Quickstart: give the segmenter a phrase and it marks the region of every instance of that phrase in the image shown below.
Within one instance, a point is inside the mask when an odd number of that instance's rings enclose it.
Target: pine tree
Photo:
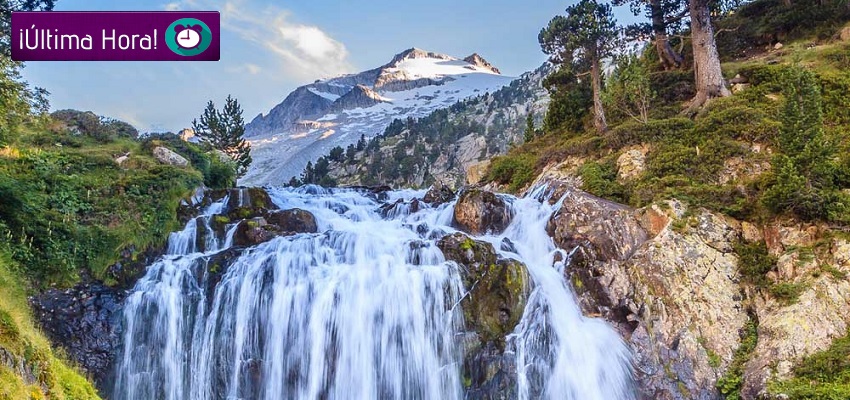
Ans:
[[[528,112],[526,119],[526,128],[524,134],[524,141],[527,143],[533,140],[535,135],[535,131],[533,117],[532,112]]]
[[[583,0],[566,9],[567,16],[557,16],[551,20],[546,28],[542,29],[538,37],[543,52],[549,55],[551,61],[562,68],[566,67],[578,74],[590,73],[593,98],[594,126],[600,134],[608,129],[601,98],[602,86],[602,60],[611,56],[616,48],[619,32],[610,5],[600,3],[595,0]],[[578,71],[588,66],[589,70]]]
[[[237,100],[228,95],[223,111],[218,111],[213,102],[209,101],[199,120],[193,120],[193,126],[196,135],[209,143],[212,147],[225,153],[234,161],[238,178],[244,176],[252,160],[250,153],[250,145],[244,138],[244,120],[242,116],[243,111]]]

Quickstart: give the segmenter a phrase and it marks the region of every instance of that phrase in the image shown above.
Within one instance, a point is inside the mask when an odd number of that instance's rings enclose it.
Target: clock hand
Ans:
[[[185,31],[185,37],[180,38],[182,39],[190,39],[190,34],[188,29],[186,30]]]

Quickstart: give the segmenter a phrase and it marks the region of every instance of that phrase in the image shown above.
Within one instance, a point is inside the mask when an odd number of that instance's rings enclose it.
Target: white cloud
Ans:
[[[180,10],[180,3],[176,2],[172,2],[165,5],[163,7],[165,11],[176,11]]]
[[[235,67],[228,68],[227,71],[232,73],[252,75],[257,75],[264,69],[256,64],[250,63],[246,63]]]
[[[259,9],[249,1],[241,0],[216,1],[212,0],[183,0],[179,3],[172,3],[166,6],[181,9],[197,9],[220,10],[223,29],[236,33],[240,38],[264,49],[277,57],[284,73],[300,80],[311,80],[339,75],[354,70],[348,59],[349,54],[344,44],[333,38],[317,26],[294,22],[290,12],[273,7]],[[246,71],[252,74],[258,73],[259,69],[248,67]]]

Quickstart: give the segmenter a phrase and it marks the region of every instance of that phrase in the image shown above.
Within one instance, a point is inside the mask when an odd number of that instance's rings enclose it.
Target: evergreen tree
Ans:
[[[367,142],[365,136],[366,135],[361,135],[361,136],[357,143],[356,148],[357,151],[362,151],[366,148],[367,144]]]
[[[237,100],[228,95],[223,111],[218,111],[213,102],[209,101],[200,119],[193,120],[193,126],[196,135],[209,143],[212,147],[225,153],[233,160],[236,165],[237,177],[243,177],[252,161],[250,154],[250,145],[244,138],[244,120],[242,116],[243,111]]]
[[[590,73],[593,99],[594,125],[598,132],[607,131],[607,124],[601,98],[602,86],[602,60],[612,55],[617,46],[618,29],[609,4],[599,4],[596,0],[583,0],[566,9],[567,16],[557,16],[551,20],[546,28],[542,29],[538,37],[543,52],[549,55],[551,61],[562,68],[572,69],[578,74]],[[584,65],[589,65],[590,71],[578,70]]]
[[[11,56],[11,13],[14,11],[52,11],[57,0],[0,0],[0,52],[6,56]]]
[[[526,143],[532,141],[535,135],[535,131],[533,117],[532,112],[528,112],[526,119],[526,128],[524,134],[524,140]]]

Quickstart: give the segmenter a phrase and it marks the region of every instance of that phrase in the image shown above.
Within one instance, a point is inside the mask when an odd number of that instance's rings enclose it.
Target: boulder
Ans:
[[[838,39],[842,41],[850,41],[850,26],[844,26],[838,33]]]
[[[478,235],[488,233],[499,234],[509,225],[511,217],[509,206],[502,198],[491,192],[479,189],[468,189],[461,194],[454,209],[454,222],[457,227],[472,234]]]
[[[268,241],[279,235],[273,227],[269,225],[263,217],[256,217],[239,222],[233,237],[233,242],[234,246],[254,246]]]
[[[434,205],[439,205],[451,201],[455,196],[454,192],[449,187],[445,185],[440,182],[438,182],[431,186],[424,196],[422,200],[426,203]]]
[[[618,157],[617,162],[618,169],[617,176],[621,182],[629,181],[639,177],[646,170],[646,156],[650,149],[645,145],[643,146],[635,146],[627,149]]]
[[[561,208],[554,213],[547,224],[547,231],[558,246],[566,250],[570,250],[579,245],[588,244],[593,247],[593,253],[597,255],[601,261],[616,260],[625,260],[642,244],[647,240],[647,235],[634,215],[634,211],[625,206],[593,196],[577,189],[566,187],[563,190],[563,200]]]
[[[276,210],[268,212],[265,219],[268,223],[275,226],[280,232],[303,233],[314,233],[318,231],[316,217],[311,213],[301,209],[295,208],[286,210]]]
[[[493,246],[489,243],[472,239],[460,232],[442,238],[437,244],[447,259],[460,265],[463,284],[468,291],[464,294],[460,302],[467,331],[462,337],[464,359],[461,371],[467,399],[507,399],[516,397],[516,367],[514,354],[505,350],[505,337],[512,332],[521,318],[527,301],[530,280],[524,265],[513,259],[499,259]]]
[[[523,264],[513,259],[498,259],[494,247],[489,243],[472,239],[460,232],[442,238],[437,244],[448,260],[458,263],[462,268],[462,280],[468,292],[461,302],[467,327],[475,331],[483,342],[496,342],[503,346],[505,336],[511,332],[519,321],[525,308],[529,278]]]
[[[174,152],[167,148],[160,146],[158,146],[153,149],[153,155],[157,161],[163,164],[181,167],[185,167],[189,165],[188,160],[182,156]]]

